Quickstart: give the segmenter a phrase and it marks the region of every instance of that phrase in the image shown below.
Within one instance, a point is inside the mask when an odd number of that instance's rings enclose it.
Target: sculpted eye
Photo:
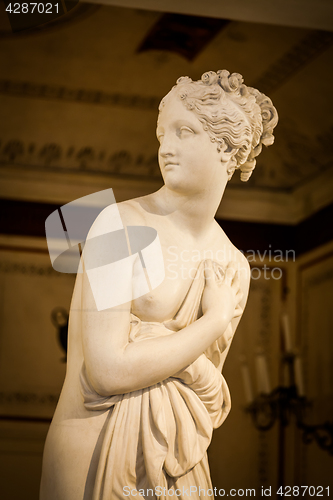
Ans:
[[[159,140],[160,144],[163,139],[164,135],[162,134],[161,134],[157,136],[158,142]]]
[[[191,134],[195,134],[195,133],[191,128],[186,126],[182,126],[180,129],[180,136],[184,137]]]

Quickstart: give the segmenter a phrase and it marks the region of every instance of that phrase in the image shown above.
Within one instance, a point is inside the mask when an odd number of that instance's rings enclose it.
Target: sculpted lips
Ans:
[[[166,170],[173,167],[174,166],[178,166],[178,163],[174,162],[166,162],[164,165],[164,167]]]

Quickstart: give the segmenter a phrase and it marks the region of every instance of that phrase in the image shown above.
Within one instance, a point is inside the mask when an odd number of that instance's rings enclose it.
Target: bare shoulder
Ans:
[[[145,225],[145,219],[142,211],[137,201],[139,199],[132,199],[122,202],[118,203],[117,206],[122,221],[125,226],[130,225]]]
[[[221,227],[219,227],[219,231],[220,239],[219,237],[220,245],[223,249],[227,262],[233,262],[237,264],[241,285],[244,295],[248,296],[247,295],[250,283],[250,275],[251,275],[249,262],[243,253],[235,247],[235,246],[226,235]]]
[[[250,266],[248,261],[243,252],[242,252],[235,247],[233,246],[235,254],[235,261],[239,264],[240,268],[240,270],[242,270],[247,273],[251,272],[250,271]]]
[[[243,293],[247,295],[250,283],[250,275],[251,275],[249,262],[242,252],[236,248],[233,244],[230,243],[230,256],[232,256],[229,260],[237,264],[237,268]]]
[[[248,295],[249,285],[250,285],[251,271],[249,263],[247,259],[242,252],[235,248],[236,252],[236,256],[237,260],[236,261],[238,265],[238,270],[241,283],[241,286],[244,294]]]
[[[135,200],[129,200],[119,203],[115,203],[108,206],[102,210],[95,220],[89,232],[88,238],[95,237],[105,233],[120,230],[125,226],[134,225],[144,225],[145,221],[143,216],[136,204],[132,202]]]
[[[242,298],[239,304],[244,312],[249,292],[251,276],[251,271],[249,263],[247,259],[243,253],[234,246],[228,238],[226,244],[229,248],[229,262],[232,262],[236,264],[240,283],[240,288],[243,294]],[[240,319],[240,317],[233,320],[233,326],[234,332]]]

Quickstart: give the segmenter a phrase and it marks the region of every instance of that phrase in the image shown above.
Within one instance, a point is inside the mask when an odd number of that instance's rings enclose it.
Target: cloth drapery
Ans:
[[[101,396],[93,389],[83,363],[80,375],[81,387],[85,408],[92,411],[101,410],[109,411],[105,427],[94,490],[93,500],[118,500],[126,498],[138,498],[166,500],[172,497],[182,499],[190,498],[194,500],[209,497],[212,488],[207,457],[207,449],[211,441],[213,429],[219,427],[225,419],[230,410],[230,396],[228,387],[221,373],[223,360],[222,355],[228,344],[226,332],[195,361],[173,376],[147,388],[120,395]],[[131,313],[131,326],[129,334],[129,342],[138,342],[164,335],[169,335],[187,326],[197,319],[200,314],[200,303],[205,281],[204,274],[204,260],[199,266],[187,294],[176,315],[170,322],[162,323],[141,321],[137,316]]]

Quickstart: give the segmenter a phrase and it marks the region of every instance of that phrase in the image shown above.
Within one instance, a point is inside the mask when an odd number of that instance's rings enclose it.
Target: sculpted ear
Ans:
[[[221,156],[221,161],[224,163],[228,162],[235,156],[238,151],[238,149],[237,148],[233,148],[229,145],[227,143],[224,139],[215,139],[217,143],[217,149]]]
[[[226,169],[228,176],[228,180],[230,180],[237,166],[236,153],[237,155],[238,150],[237,148],[233,148],[227,144],[225,140],[221,139],[217,141],[218,143],[218,151],[220,155],[221,161],[223,165]]]
[[[232,156],[229,160],[229,161],[227,165],[227,169],[228,179],[230,181],[236,168],[237,168],[237,161],[235,157],[236,156]]]

